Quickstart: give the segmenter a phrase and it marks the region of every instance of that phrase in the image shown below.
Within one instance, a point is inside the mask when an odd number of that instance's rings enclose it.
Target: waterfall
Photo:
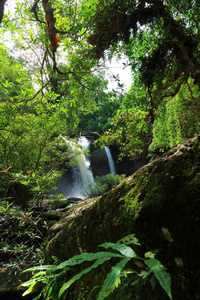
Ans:
[[[106,153],[109,165],[110,173],[114,175],[116,175],[116,170],[114,161],[112,157],[112,155],[110,149],[106,146],[104,146],[105,153]]]
[[[86,156],[83,150],[89,150],[90,142],[87,138],[83,137],[78,138],[78,143],[76,143],[72,142],[63,137],[62,136],[63,139],[70,148],[72,152],[72,153],[78,150],[80,150],[78,154],[75,159],[76,159],[78,166],[76,167],[72,167],[72,181],[70,184],[70,189],[68,186],[66,189],[67,192],[65,196],[70,197],[80,197],[84,196],[84,192],[88,189],[88,185],[92,185],[94,184],[94,180],[92,172],[90,168],[90,161],[87,155]],[[80,148],[78,145],[80,145],[81,149]],[[66,184],[67,186],[67,181]]]
[[[83,189],[85,189],[90,185],[94,184],[94,180],[92,172],[90,168],[90,161],[88,157],[83,153],[82,153],[77,157],[78,163],[78,165],[82,181],[83,187]],[[81,146],[83,150],[89,150],[90,142],[87,138],[83,137],[80,137],[78,141],[78,142]]]

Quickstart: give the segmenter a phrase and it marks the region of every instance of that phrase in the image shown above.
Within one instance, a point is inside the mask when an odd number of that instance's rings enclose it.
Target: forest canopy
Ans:
[[[46,171],[57,171],[69,157],[63,157],[63,143],[61,135],[75,136],[84,131],[93,131],[100,135],[99,144],[116,145],[120,151],[120,157],[127,156],[133,158],[150,153],[158,149],[165,150],[199,133],[200,35],[199,26],[200,6],[196,0],[177,1],[173,0],[124,0],[88,0],[76,1],[54,0],[16,1],[14,8],[12,1],[1,1],[0,9],[1,33],[0,54],[1,73],[0,108],[1,113],[0,128],[0,151],[2,179],[2,193],[4,193],[8,182],[19,179],[18,174],[26,175],[31,170],[37,170],[42,177]],[[121,58],[124,54],[128,58],[124,68],[128,66],[132,68],[132,86],[125,93],[119,81],[118,86],[121,90],[108,91],[108,81],[105,77],[106,62],[113,57]]]

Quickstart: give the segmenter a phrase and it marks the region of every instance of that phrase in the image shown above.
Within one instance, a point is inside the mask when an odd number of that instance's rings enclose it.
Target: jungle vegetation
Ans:
[[[47,226],[30,212],[24,213],[12,208],[8,201],[14,194],[26,211],[30,198],[38,204],[55,185],[56,181],[69,166],[70,154],[60,135],[77,137],[82,132],[95,131],[100,137],[96,143],[102,145],[115,145],[120,151],[120,158],[127,156],[131,159],[164,151],[198,134],[200,126],[200,27],[200,5],[198,0],[111,0],[107,1],[101,0],[31,0],[1,0],[0,5],[0,158],[0,195],[1,199],[0,214],[6,215],[15,224],[6,229],[8,234],[13,233],[13,226],[18,229],[8,242],[10,252],[25,253],[31,257],[35,247],[40,249],[41,243],[35,240],[35,235],[43,237]],[[106,62],[115,58],[119,59],[125,55],[128,59],[123,68],[132,67],[131,89],[125,90],[117,77],[118,89],[110,91],[108,87]],[[15,248],[22,225],[26,238],[31,236],[28,247]],[[41,262],[40,258],[34,257],[34,261]],[[5,247],[5,240],[0,243]],[[35,231],[29,231],[33,226]]]
[[[147,155],[156,149],[165,150],[199,133],[199,85],[200,79],[199,34],[199,14],[200,6],[193,0],[177,2],[172,0],[150,0],[146,1],[126,0],[105,1],[101,0],[73,1],[16,1],[14,7],[9,1],[2,1],[1,13],[3,17],[0,30],[1,37],[0,50],[1,77],[0,106],[1,113],[0,128],[0,144],[1,174],[6,182],[10,179],[8,174],[21,173],[25,175],[32,170],[37,170],[41,176],[46,170],[57,170],[63,159],[60,151],[63,146],[58,135],[77,135],[83,131],[94,131],[101,135],[100,142],[108,145],[117,144],[122,156],[126,155],[132,158],[142,155]],[[115,57],[119,58],[126,54],[128,64],[132,70],[132,84],[129,91],[107,90],[108,81],[105,77],[106,70],[105,63]],[[0,188],[5,191],[2,183]]]

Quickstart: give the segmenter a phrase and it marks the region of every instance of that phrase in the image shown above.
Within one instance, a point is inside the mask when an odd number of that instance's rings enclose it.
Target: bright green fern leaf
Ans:
[[[89,272],[93,269],[97,267],[101,264],[102,264],[106,261],[110,259],[112,257],[105,257],[107,258],[102,258],[95,261],[90,267],[85,269],[71,278],[68,282],[64,283],[59,292],[59,299],[65,291],[76,281],[80,279],[83,275]]]
[[[79,255],[77,255],[68,260],[63,262],[49,270],[49,272],[56,272],[54,271],[65,269],[63,268],[74,266],[80,264],[84,262],[91,261],[98,259],[103,259],[107,257],[108,258],[114,257],[123,258],[123,256],[119,254],[117,254],[110,252],[99,252],[95,253],[82,253]]]
[[[155,280],[156,278],[163,289],[164,289],[170,299],[172,300],[171,287],[171,280],[170,275],[166,272],[164,267],[158,260],[154,258],[156,252],[147,252],[144,258],[138,256],[134,250],[126,245],[133,244],[139,246],[140,245],[137,239],[134,235],[130,235],[115,243],[108,242],[98,246],[106,249],[111,248],[109,252],[108,251],[93,253],[82,253],[73,257],[70,259],[55,266],[48,265],[31,268],[25,271],[38,272],[29,280],[21,285],[29,288],[24,294],[25,295],[31,293],[35,285],[39,282],[45,284],[39,295],[33,300],[39,300],[42,294],[45,300],[52,299],[56,300],[60,299],[65,291],[75,282],[81,279],[81,277],[97,267],[113,258],[117,259],[118,263],[112,267],[105,280],[98,295],[97,300],[103,300],[117,288],[122,282],[123,284],[122,278],[126,277],[130,274],[132,274],[129,280],[130,284],[136,287],[136,292],[135,296],[137,300],[140,293],[140,287],[145,284],[147,280],[150,280],[153,289],[155,286]],[[90,262],[94,261],[91,266],[81,271],[66,282],[63,281],[68,271],[76,268],[76,265],[79,265],[85,262]],[[139,274],[138,271],[133,269],[124,270],[125,266],[131,260],[136,264],[140,261],[142,261],[142,269]],[[153,273],[155,276],[148,276]],[[144,262],[147,267],[145,268]],[[96,289],[97,285],[93,288]]]
[[[151,258],[144,261],[145,263],[148,267],[154,274],[161,286],[166,292],[170,300],[172,300],[171,287],[171,279],[170,275],[166,272],[164,266],[158,260],[154,258]]]
[[[129,247],[124,244],[114,243],[109,242],[107,243],[101,244],[100,247],[109,248],[111,248],[118,251],[123,255],[127,257],[136,258],[141,259],[132,248]]]
[[[37,283],[37,281],[35,281],[29,286],[28,290],[25,291],[22,296],[24,296],[31,293],[32,292],[34,287]]]
[[[112,267],[111,272],[107,274],[107,276],[99,293],[97,300],[102,300],[106,298],[114,289],[118,287],[118,286],[121,282],[120,277],[121,273],[123,270],[125,266],[131,258],[124,258],[118,263],[114,266]]]
[[[38,266],[29,268],[23,271],[22,272],[22,273],[27,272],[32,272],[42,270],[47,270],[52,268],[52,265],[41,265],[43,266]]]

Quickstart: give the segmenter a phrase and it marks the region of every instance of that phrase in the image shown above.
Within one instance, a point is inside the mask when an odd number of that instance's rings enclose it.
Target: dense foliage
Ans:
[[[97,285],[87,292],[87,284],[83,292],[78,288],[78,294],[74,294],[72,298],[81,299],[92,299],[103,300],[107,298],[116,288],[119,289],[118,294],[114,296],[117,300],[125,291],[126,295],[126,299],[140,299],[140,294],[141,288],[148,280],[154,290],[157,280],[168,296],[172,300],[171,287],[171,280],[170,276],[166,271],[164,267],[159,260],[155,259],[155,252],[147,252],[144,254],[144,258],[138,255],[131,247],[141,246],[137,238],[133,234],[125,237],[116,243],[105,243],[98,246],[105,250],[94,253],[87,253],[85,252],[75,256],[68,260],[60,263],[56,260],[54,265],[48,265],[31,268],[26,270],[25,272],[38,272],[29,280],[21,285],[28,288],[24,294],[25,296],[34,290],[35,285],[42,282],[44,286],[39,295],[35,299],[39,299],[42,294],[45,299],[71,299],[70,295],[65,293],[78,281],[83,280],[84,285],[84,279],[90,272],[106,263],[109,265],[109,260],[112,267],[108,272],[106,278],[101,286]],[[128,289],[132,285],[132,292],[130,295]],[[138,265],[139,265],[142,270],[138,270]],[[87,263],[89,267],[83,267]],[[130,262],[132,267],[128,268]],[[76,272],[80,269],[79,273]],[[94,283],[94,278],[92,280]]]
[[[51,189],[56,188],[57,180],[69,168],[71,155],[61,136],[76,137],[82,132],[94,131],[99,137],[98,143],[117,146],[120,151],[120,157],[127,156],[133,158],[165,150],[199,133],[200,123],[200,30],[199,26],[200,6],[197,0],[111,0],[107,1],[101,0],[41,0],[27,1],[1,0],[0,5],[0,116],[0,197],[2,202],[0,206],[0,222],[2,227],[1,246],[3,253],[7,252],[25,263],[32,257],[35,262],[41,262],[41,241],[46,224],[27,207],[31,203],[40,204]],[[132,83],[129,91],[108,91],[105,63],[115,57],[121,58],[124,54],[128,58],[124,68],[131,67],[132,73]],[[122,179],[110,176],[106,178],[96,178],[97,185],[91,190],[91,196],[105,192]],[[108,274],[118,274],[113,284],[117,286],[122,277],[130,274],[124,269],[127,257],[121,252],[122,265],[116,264]],[[156,260],[151,264],[146,263],[155,258],[149,258],[145,261],[148,273],[137,274],[134,282],[154,272],[153,268],[161,268],[161,273],[166,274]],[[51,285],[54,274],[50,266],[34,278],[31,284],[44,279]],[[92,268],[90,266],[71,278],[70,284]],[[24,210],[19,210],[6,201],[21,204]],[[166,289],[171,300],[170,284]],[[48,295],[53,290],[48,290],[48,283],[45,291]],[[116,246],[110,244],[112,249],[119,250]],[[97,265],[105,261],[97,260]],[[5,216],[7,221],[2,226]],[[105,284],[101,293],[105,292]],[[58,264],[56,271],[61,269]]]
[[[101,134],[108,130],[102,142],[109,144],[117,142],[123,155],[135,156],[142,153],[146,153],[153,139],[153,148],[159,147],[166,148],[196,134],[199,129],[199,43],[199,7],[195,1],[183,1],[178,4],[174,1],[151,0],[145,1],[126,0],[98,1],[51,1],[44,0],[31,3],[24,0],[16,4],[14,15],[4,14],[1,31],[2,34],[10,32],[14,48],[9,45],[9,53],[16,57],[28,72],[29,82],[34,88],[30,92],[26,85],[15,96],[15,105],[19,106],[19,99],[23,99],[30,114],[30,106],[34,112],[34,116],[43,115],[42,120],[48,119],[45,130],[49,137],[43,140],[52,140],[51,136],[55,136],[55,132],[73,134],[79,131],[95,131]],[[105,60],[115,55],[119,56],[126,54],[133,72],[133,82],[130,91],[125,95],[106,91],[107,83],[104,79],[102,70]],[[33,123],[34,130],[30,128],[26,135],[27,136],[39,126],[45,128],[36,117]],[[13,87],[16,87],[16,72],[15,77],[11,79]],[[7,97],[14,97],[10,87]],[[47,147],[39,142],[39,149]],[[21,53],[16,54],[16,47]],[[6,48],[2,42],[1,47]],[[60,130],[56,129],[55,123]],[[8,162],[6,167],[11,166]],[[28,140],[28,145],[32,143]]]
[[[111,190],[111,189],[119,184],[125,177],[125,175],[114,175],[110,173],[111,174],[109,174],[102,176],[97,176],[96,175],[94,184],[88,186],[88,188],[85,193],[90,198],[102,195],[107,192]]]
[[[1,239],[0,243],[1,251],[1,260],[6,267],[11,267],[13,275],[16,271],[20,271],[23,266],[31,263],[34,265],[43,263],[44,258],[44,254],[42,250],[43,240],[45,234],[47,230],[47,223],[43,220],[42,215],[37,213],[33,211],[24,211],[19,208],[12,205],[5,201],[1,201],[0,212]]]

